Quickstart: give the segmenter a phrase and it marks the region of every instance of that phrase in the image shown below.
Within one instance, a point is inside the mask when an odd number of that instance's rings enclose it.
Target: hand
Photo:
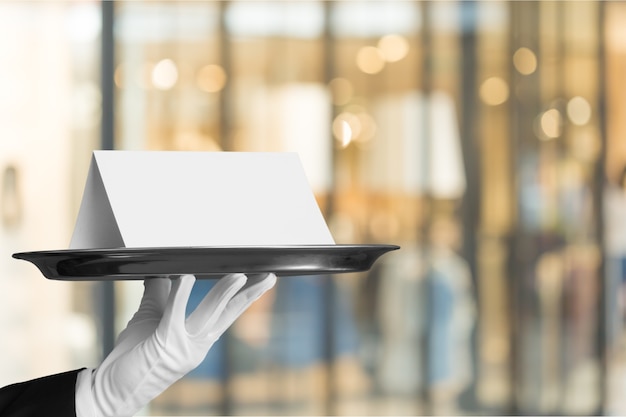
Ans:
[[[144,281],[145,291],[138,310],[119,337],[115,347],[105,360],[91,375],[91,403],[97,417],[124,417],[133,415],[172,384],[201,363],[211,347],[234,321],[257,299],[275,285],[276,277],[273,273],[248,278],[242,274],[232,274],[221,278],[192,313],[185,319],[186,306],[195,280],[193,275],[186,275],[174,280],[167,278],[149,278]]]

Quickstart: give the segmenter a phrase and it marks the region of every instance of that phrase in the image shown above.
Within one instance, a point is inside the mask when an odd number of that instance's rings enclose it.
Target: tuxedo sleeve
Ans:
[[[0,417],[39,417],[44,416],[67,417],[76,417],[75,400],[75,390],[77,374],[81,370],[75,370],[67,372],[48,376],[7,386],[0,389]]]

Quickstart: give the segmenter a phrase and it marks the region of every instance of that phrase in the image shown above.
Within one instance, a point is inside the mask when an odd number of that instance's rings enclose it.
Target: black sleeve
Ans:
[[[48,376],[7,386],[0,389],[0,417],[76,417],[75,404],[75,388],[77,376],[79,369],[67,372]]]

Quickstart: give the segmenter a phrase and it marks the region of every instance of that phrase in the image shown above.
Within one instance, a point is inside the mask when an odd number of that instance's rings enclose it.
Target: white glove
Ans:
[[[257,299],[275,285],[276,277],[273,273],[248,278],[242,274],[231,274],[220,279],[189,317],[185,318],[186,307],[195,279],[193,275],[185,275],[172,281],[168,278],[151,278],[144,281],[145,291],[138,310],[120,335],[114,349],[91,375],[91,390],[77,386],[77,414],[80,402],[83,410],[86,399],[78,397],[90,394],[91,398],[87,399],[95,417],[125,417],[133,415],[176,381],[200,364],[211,347],[234,321]],[[79,378],[79,382],[87,378]]]

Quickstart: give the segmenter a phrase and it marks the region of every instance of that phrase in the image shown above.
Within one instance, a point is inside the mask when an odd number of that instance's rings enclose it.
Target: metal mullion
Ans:
[[[115,3],[111,1],[102,1],[101,6],[102,19],[101,40],[101,58],[100,73],[102,104],[102,113],[100,147],[104,150],[112,150],[115,146],[114,133],[115,129],[114,106],[114,94],[115,90],[114,77],[115,56],[114,21]],[[94,285],[93,289],[100,321],[102,341],[102,356],[106,357],[113,349],[115,342],[115,290],[114,281],[103,281]]]

